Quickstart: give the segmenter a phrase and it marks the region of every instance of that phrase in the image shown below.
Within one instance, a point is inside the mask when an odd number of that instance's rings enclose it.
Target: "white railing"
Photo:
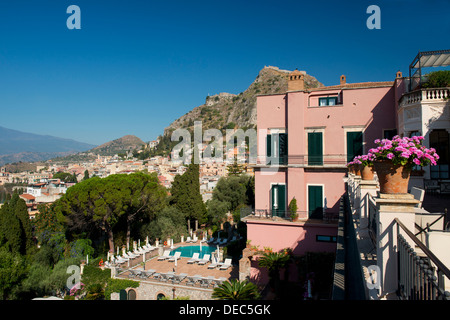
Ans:
[[[403,95],[400,100],[400,107],[421,102],[428,102],[441,100],[442,101],[449,99],[450,95],[450,88],[430,88],[428,89],[423,89],[409,92]]]

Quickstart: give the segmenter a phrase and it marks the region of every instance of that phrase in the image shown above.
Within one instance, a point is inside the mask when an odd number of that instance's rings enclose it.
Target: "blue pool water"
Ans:
[[[204,254],[213,254],[211,253],[217,250],[217,246],[214,246],[202,245],[202,250],[200,250],[200,246],[198,245],[194,245],[196,246],[186,246],[177,248],[172,250],[170,253],[171,256],[175,254],[175,252],[181,252],[181,257],[186,257],[191,258],[194,253],[199,253],[199,257],[202,258]]]

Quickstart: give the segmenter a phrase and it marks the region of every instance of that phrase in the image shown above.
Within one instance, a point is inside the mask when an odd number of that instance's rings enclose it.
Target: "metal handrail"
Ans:
[[[450,278],[450,270],[431,252],[414,234],[403,225],[398,218],[395,218],[395,221],[402,229],[408,236],[422,251],[436,266],[449,280]]]

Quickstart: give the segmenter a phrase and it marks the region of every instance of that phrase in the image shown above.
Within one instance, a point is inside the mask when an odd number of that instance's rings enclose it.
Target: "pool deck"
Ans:
[[[238,266],[231,265],[230,267],[225,270],[221,270],[217,268],[208,268],[211,262],[201,265],[194,263],[187,263],[192,257],[180,257],[177,262],[175,267],[175,262],[166,260],[158,260],[158,250],[153,250],[150,254],[146,254],[145,270],[154,270],[158,273],[176,272],[174,274],[179,274],[184,273],[188,276],[194,276],[199,275],[202,277],[209,277],[211,276],[217,279],[222,278],[230,279],[239,277],[239,273]],[[133,278],[126,269],[141,270],[143,270],[142,261],[142,255],[130,261],[130,267],[125,263],[120,266],[121,269],[125,269],[119,276],[120,277]],[[181,246],[185,246],[200,245],[197,243],[181,243],[174,245],[174,249],[175,249]],[[164,247],[163,251],[171,249],[168,247]],[[200,258],[203,258],[203,254],[200,254]],[[137,277],[133,279],[139,280]]]

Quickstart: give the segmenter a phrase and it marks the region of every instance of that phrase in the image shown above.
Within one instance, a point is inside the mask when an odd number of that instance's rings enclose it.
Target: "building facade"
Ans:
[[[346,76],[341,76],[339,85],[309,89],[304,86],[304,72],[296,70],[289,75],[288,92],[281,94],[257,96],[258,158],[255,168],[255,213],[246,218],[248,230],[248,238],[253,245],[270,245],[276,251],[289,247],[299,254],[309,251],[334,251],[337,230],[334,218],[338,215],[340,199],[345,192],[345,185],[343,179],[347,173],[346,164],[356,156],[365,153],[374,146],[374,140],[380,138],[390,138],[397,133],[396,124],[395,81],[356,83],[346,83]],[[289,203],[296,198],[298,221],[292,220]]]

